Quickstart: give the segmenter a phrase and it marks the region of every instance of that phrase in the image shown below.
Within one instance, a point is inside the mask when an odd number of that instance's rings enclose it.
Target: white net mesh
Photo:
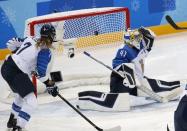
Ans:
[[[33,18],[27,20],[25,31],[25,36],[30,36],[30,35],[38,37],[40,36],[39,34],[41,26],[46,23],[51,23],[55,26],[57,33],[57,40],[61,40],[62,41],[65,39],[77,38],[76,48],[84,48],[89,46],[93,46],[103,44],[108,44],[120,41],[122,41],[122,33],[129,25],[129,18],[128,9],[126,8],[100,8],[98,9],[89,9],[74,11],[58,13],[51,14],[43,16],[41,16]]]

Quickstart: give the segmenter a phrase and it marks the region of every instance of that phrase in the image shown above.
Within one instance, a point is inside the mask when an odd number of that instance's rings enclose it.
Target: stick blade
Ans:
[[[187,28],[187,27],[179,27],[168,14],[167,16],[166,14],[165,18],[167,21],[174,29],[179,30],[186,30]]]
[[[121,131],[121,126],[117,126],[112,128],[107,129],[103,129],[103,131]]]
[[[169,15],[165,15],[167,16],[165,17],[167,21],[173,28],[178,30],[179,29],[180,29],[175,23]]]

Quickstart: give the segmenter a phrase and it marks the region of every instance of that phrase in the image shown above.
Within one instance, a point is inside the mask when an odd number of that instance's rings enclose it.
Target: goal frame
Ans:
[[[32,22],[28,23],[30,26],[30,35],[33,36],[34,36],[35,33],[34,28],[35,25],[38,24],[50,22],[55,22],[64,20],[73,19],[87,17],[100,15],[105,14],[109,14],[117,12],[124,12],[126,15],[126,27],[129,28],[130,28],[130,16],[129,9],[124,7],[118,7],[110,9],[104,11],[100,11],[96,12],[96,11],[85,13],[79,13],[75,15],[63,16],[58,17],[54,18],[47,18],[39,20],[33,20]]]

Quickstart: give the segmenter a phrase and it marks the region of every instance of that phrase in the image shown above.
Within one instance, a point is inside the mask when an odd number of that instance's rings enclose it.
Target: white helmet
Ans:
[[[127,44],[131,45],[136,48],[139,49],[140,49],[140,43],[143,37],[142,36],[137,30],[132,30],[128,29],[125,33],[124,36],[124,40],[125,44]]]

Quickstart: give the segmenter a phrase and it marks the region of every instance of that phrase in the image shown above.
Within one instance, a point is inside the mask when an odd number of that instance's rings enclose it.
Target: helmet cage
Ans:
[[[140,49],[140,43],[143,37],[142,36],[137,30],[127,30],[127,32],[125,32],[124,36],[124,40],[125,44],[127,44],[131,45],[136,48],[139,49]]]

